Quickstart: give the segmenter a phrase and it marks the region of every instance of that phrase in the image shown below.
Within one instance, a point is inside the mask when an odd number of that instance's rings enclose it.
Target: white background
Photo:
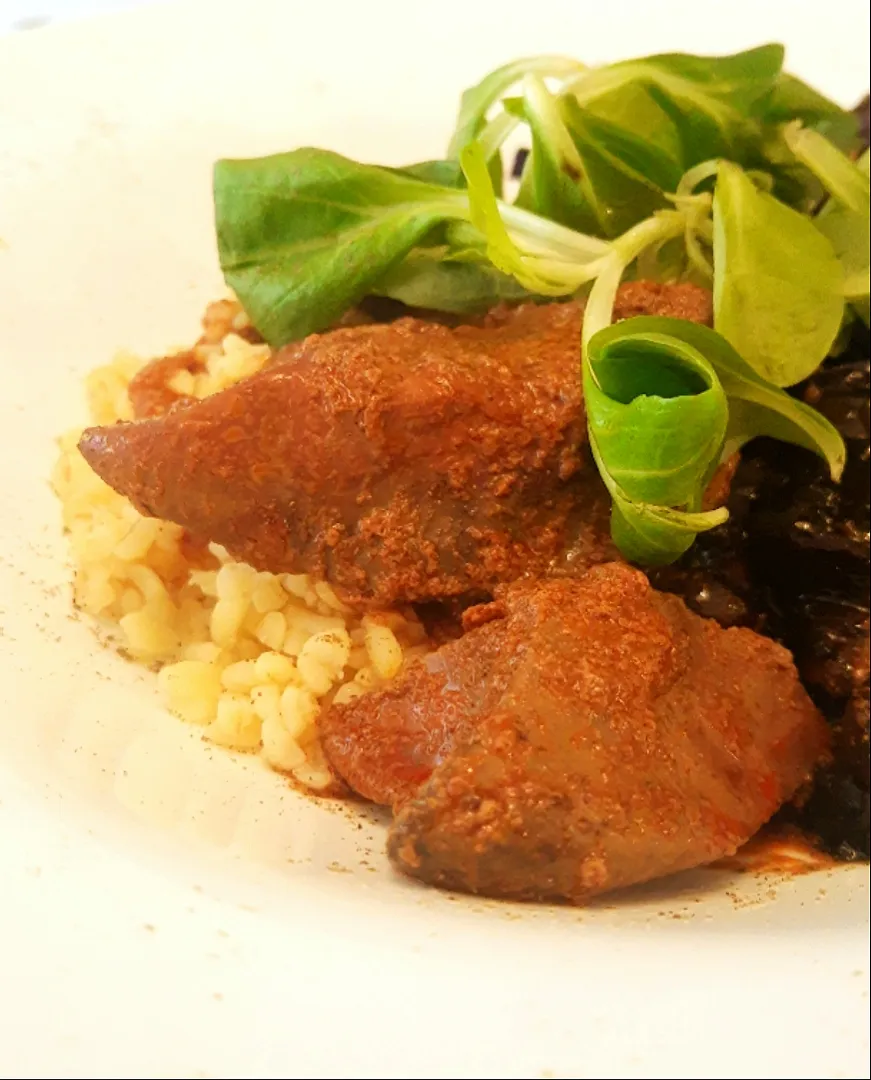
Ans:
[[[0,0],[0,32],[19,29],[27,29],[49,23],[98,14],[140,7],[156,0]]]

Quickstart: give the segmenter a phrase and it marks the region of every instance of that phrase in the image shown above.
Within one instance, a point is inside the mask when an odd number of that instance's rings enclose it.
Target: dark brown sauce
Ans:
[[[786,806],[778,816],[778,824],[797,826],[818,839],[821,849],[845,862],[869,858],[869,698],[868,675],[869,597],[871,447],[869,338],[867,329],[858,323],[846,353],[831,359],[794,393],[813,403],[842,432],[849,453],[842,481],[835,485],[823,465],[811,452],[763,438],[747,446],[733,481],[728,504],[731,516],[726,526],[701,536],[683,561],[650,574],[656,587],[680,594],[692,609],[725,625],[745,625],[782,642],[792,652],[805,687],[832,727],[833,757],[819,773],[810,796],[798,807]]]

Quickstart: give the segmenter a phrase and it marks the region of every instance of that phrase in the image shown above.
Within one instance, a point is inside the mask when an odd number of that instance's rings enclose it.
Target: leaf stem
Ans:
[[[637,224],[613,242],[611,254],[603,260],[601,269],[589,296],[583,321],[582,342],[582,354],[585,359],[588,345],[593,335],[611,323],[614,304],[618,287],[626,268],[649,247],[679,236],[684,232],[686,215],[677,210],[664,210]]]
[[[692,194],[697,186],[712,176],[716,175],[719,170],[721,163],[719,159],[710,159],[694,166],[685,172],[678,184],[676,196],[688,196]]]
[[[531,252],[537,239],[545,246],[542,250],[552,255],[562,255],[571,260],[585,262],[603,257],[612,251],[612,242],[583,234],[513,205],[499,201],[499,210],[503,221],[517,243],[517,235],[524,238],[523,248]]]
[[[504,110],[489,121],[477,139],[483,150],[486,159],[490,161],[500,150],[505,141],[519,124],[519,120]]]

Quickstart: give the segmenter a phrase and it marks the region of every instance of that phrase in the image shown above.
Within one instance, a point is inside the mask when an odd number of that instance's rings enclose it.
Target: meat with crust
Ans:
[[[79,448],[97,473],[144,513],[177,522],[195,536],[223,544],[234,556],[264,570],[310,573],[331,583],[348,603],[381,606],[482,592],[528,573],[543,573],[567,551],[575,569],[614,557],[608,530],[609,501],[588,453],[579,372],[581,307],[569,303],[496,310],[475,325],[450,328],[415,319],[333,331],[280,350],[270,368],[209,399],[176,407],[164,417],[85,431]],[[710,316],[710,296],[696,287],[633,283],[622,290],[615,314],[676,314],[704,321]]]
[[[483,613],[485,623],[412,667],[391,688],[327,710],[320,725],[325,752],[340,775],[369,798],[393,805],[397,813],[388,841],[390,858],[400,870],[444,888],[518,899],[584,901],[599,893],[686,869],[735,853],[809,778],[827,746],[827,727],[799,682],[788,651],[747,629],[724,629],[691,613],[679,599],[653,591],[643,574],[617,563],[592,569],[579,580],[552,580],[507,586]]]
[[[262,343],[262,339],[254,327],[250,325],[237,301],[225,299],[208,304],[202,319],[202,333],[194,348],[156,359],[147,364],[133,377],[128,388],[128,395],[134,416],[137,420],[160,416],[174,408],[191,403],[193,399],[178,392],[172,385],[173,377],[182,372],[197,374],[205,370],[209,352],[229,334],[233,333],[252,343]]]

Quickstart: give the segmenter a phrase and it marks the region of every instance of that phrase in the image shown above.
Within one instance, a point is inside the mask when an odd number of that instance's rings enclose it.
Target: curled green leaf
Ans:
[[[818,455],[826,462],[833,480],[839,480],[846,461],[846,449],[843,438],[831,422],[818,411],[765,380],[749,366],[723,336],[708,327],[687,321],[653,316],[641,316],[616,325],[602,332],[604,341],[624,327],[640,338],[653,335],[690,346],[711,365],[727,397],[729,413],[725,455],[729,455],[753,437],[768,436],[803,447]]]
[[[653,565],[675,560],[692,544],[695,534],[722,523],[727,516],[724,509],[700,512],[705,490],[717,465],[750,439],[765,435],[807,448],[827,461],[833,479],[839,479],[847,456],[843,439],[831,423],[817,411],[761,378],[718,332],[686,320],[639,316],[601,329],[589,339],[584,361],[584,390],[592,452],[613,501],[612,535],[620,550],[633,561]]]
[[[698,510],[707,480],[718,462],[727,427],[728,413],[727,399],[713,368],[697,350],[676,338],[649,332],[639,334],[623,323],[593,336],[587,354],[589,376],[584,386],[590,433],[612,479],[626,496],[635,501],[674,508]]]
[[[682,556],[692,546],[698,534],[724,524],[730,516],[725,508],[705,512],[689,513],[635,502],[618,493],[612,493],[611,535],[617,547],[628,560],[641,565],[654,566],[668,565]]]
[[[697,532],[719,525],[727,516],[725,511],[700,512],[704,491],[720,459],[728,422],[728,407],[725,393],[711,364],[692,345],[665,334],[635,330],[638,320],[630,319],[597,332],[589,341],[584,358],[584,390],[592,452],[612,499],[612,536],[624,555],[636,562],[653,565],[674,561],[690,546]]]
[[[677,560],[691,547],[698,533],[714,528],[728,520],[728,511],[724,508],[703,512],[690,512],[674,510],[666,507],[640,503],[629,498],[611,478],[595,444],[591,442],[591,449],[598,469],[612,498],[611,523],[611,536],[618,549],[628,560],[640,565],[651,566],[667,565]]]

